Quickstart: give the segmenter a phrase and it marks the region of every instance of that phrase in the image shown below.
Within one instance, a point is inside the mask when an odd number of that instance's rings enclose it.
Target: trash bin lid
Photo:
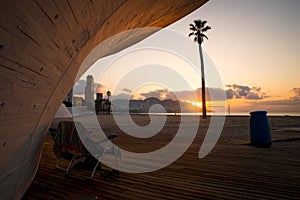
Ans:
[[[267,112],[268,111],[260,110],[256,110],[258,111],[254,111],[250,112],[251,116],[253,114],[266,114]]]

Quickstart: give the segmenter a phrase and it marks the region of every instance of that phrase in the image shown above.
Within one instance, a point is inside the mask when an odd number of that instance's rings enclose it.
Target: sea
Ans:
[[[184,116],[189,115],[193,116],[202,115],[202,113],[198,113],[200,112],[196,113],[133,113],[136,115],[186,115]],[[231,114],[225,113],[207,113],[208,116],[212,115],[217,116],[250,116],[250,111],[249,113],[243,112],[237,112],[233,113],[229,113]],[[300,116],[300,112],[269,112],[271,113],[267,113],[267,116]]]

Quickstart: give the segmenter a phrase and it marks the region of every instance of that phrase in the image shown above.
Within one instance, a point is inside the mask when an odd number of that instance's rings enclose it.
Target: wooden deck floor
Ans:
[[[64,172],[55,168],[55,158],[52,152],[52,141],[48,135],[45,141],[40,166],[34,181],[25,195],[23,200],[38,199],[87,199],[92,196],[96,196],[100,199],[300,199],[300,117],[269,117],[273,141],[271,149],[257,148],[247,145],[249,141],[249,117],[228,117],[221,138],[211,153],[203,159],[198,159],[198,153],[208,121],[202,121],[199,129],[199,133],[188,151],[179,159],[167,167],[158,171],[140,174],[132,174],[121,172],[120,177],[111,179],[97,176],[90,182],[85,182],[65,177]],[[121,143],[124,138],[120,132],[117,140]],[[157,144],[161,139],[151,141]],[[131,143],[127,138],[126,144]],[[137,149],[140,145],[134,145]]]

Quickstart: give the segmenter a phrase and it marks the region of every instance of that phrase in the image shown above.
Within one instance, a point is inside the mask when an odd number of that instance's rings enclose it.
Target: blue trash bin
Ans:
[[[250,112],[251,117],[250,118],[250,138],[251,144],[252,146],[261,147],[270,148],[272,143],[272,139],[270,131],[269,124],[266,111],[252,111],[254,112]]]

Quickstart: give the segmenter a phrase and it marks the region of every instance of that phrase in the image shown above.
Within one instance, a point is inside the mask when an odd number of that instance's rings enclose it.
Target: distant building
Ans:
[[[85,102],[88,107],[92,107],[94,103],[94,79],[92,75],[88,75],[86,80],[87,84],[85,88]]]
[[[110,103],[109,99],[105,99],[103,98],[103,94],[101,93],[97,93],[96,96],[97,97],[95,101],[95,108],[96,114],[111,114],[111,101]]]
[[[76,106],[80,106],[84,105],[84,99],[82,97],[78,97],[74,96],[73,99],[73,105]]]

